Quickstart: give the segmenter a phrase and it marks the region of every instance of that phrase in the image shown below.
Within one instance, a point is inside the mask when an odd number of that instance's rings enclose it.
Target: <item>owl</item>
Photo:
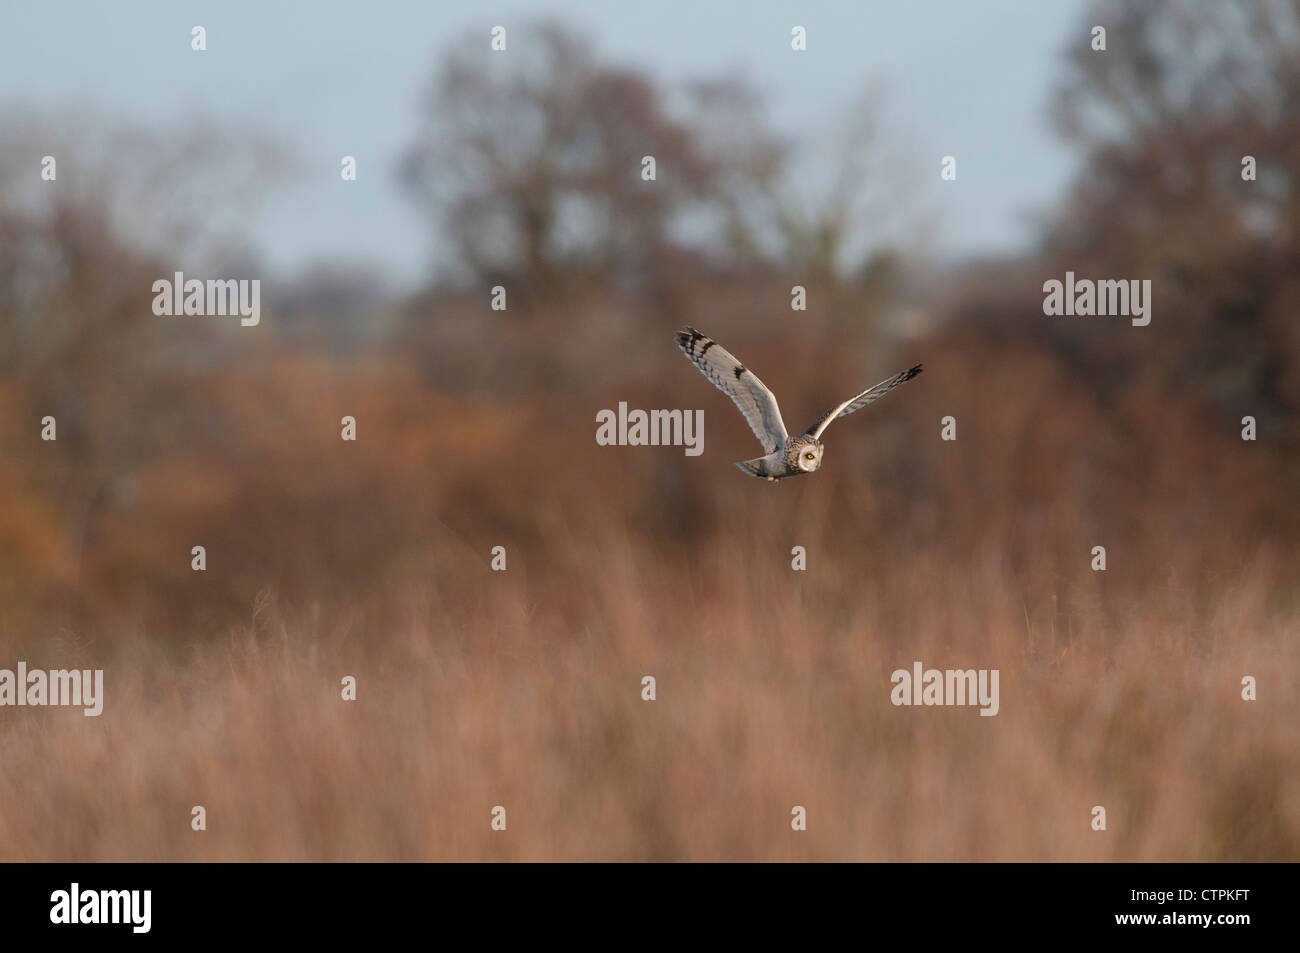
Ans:
[[[822,465],[823,447],[820,437],[832,421],[861,409],[922,372],[922,365],[918,364],[829,409],[812,423],[804,433],[793,438],[788,435],[775,397],[756,375],[744,366],[730,353],[692,326],[675,332],[676,342],[688,359],[736,404],[763,447],[766,455],[734,464],[745,472],[776,484],[781,479],[815,471]]]

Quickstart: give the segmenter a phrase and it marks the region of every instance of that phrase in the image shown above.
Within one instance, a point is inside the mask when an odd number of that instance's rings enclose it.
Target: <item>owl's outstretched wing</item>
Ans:
[[[822,415],[804,432],[817,440],[833,420],[851,414],[883,396],[895,388],[921,373],[923,365],[919,364],[870,388],[856,396],[830,409]]]
[[[788,436],[775,396],[753,373],[746,368],[730,353],[693,327],[688,327],[675,333],[676,342],[688,359],[716,386],[730,397],[744,416],[767,454],[771,454],[784,444]]]

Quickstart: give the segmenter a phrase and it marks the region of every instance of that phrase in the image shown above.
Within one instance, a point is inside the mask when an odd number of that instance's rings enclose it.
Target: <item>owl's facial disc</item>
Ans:
[[[799,454],[798,463],[799,468],[806,472],[811,472],[816,470],[820,467],[822,454],[822,447],[817,445],[808,445],[801,449]]]

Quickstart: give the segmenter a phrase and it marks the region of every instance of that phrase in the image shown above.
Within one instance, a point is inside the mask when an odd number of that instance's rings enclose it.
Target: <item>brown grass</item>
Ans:
[[[774,386],[794,427],[856,383],[924,358],[927,372],[881,404],[832,428],[823,471],[773,488],[729,466],[755,452],[743,420],[672,348],[667,326],[632,323],[571,353],[553,331],[568,315],[546,315],[494,333],[503,353],[485,359],[476,313],[442,315],[438,333],[483,362],[473,377],[504,382],[496,396],[449,379],[460,364],[454,344],[418,352],[447,372],[423,378],[411,353],[328,356],[258,349],[223,367],[173,380],[168,441],[96,498],[80,549],[48,528],[84,510],[51,488],[75,486],[86,457],[65,444],[41,445],[20,421],[40,418],[38,403],[19,407],[6,431],[6,596],[0,610],[0,667],[104,667],[107,701],[99,719],[62,709],[0,709],[0,860],[1300,860],[1300,781],[1294,771],[1299,606],[1296,505],[1280,461],[1201,409],[1131,385],[1108,392],[1045,350],[979,329],[873,351],[840,328],[809,345],[804,330],[727,319],[707,325]],[[890,705],[890,673],[919,659],[929,668],[999,668],[1001,713]],[[621,399],[636,407],[705,409],[705,452],[595,445],[595,412]],[[102,419],[91,433],[110,448],[141,421]],[[357,415],[359,442],[339,441],[338,418]],[[208,572],[189,571],[189,547],[208,545]],[[938,440],[942,415],[958,416],[958,441]],[[508,571],[489,570],[492,546],[508,547]],[[341,677],[359,678],[358,701],[340,700]],[[792,806],[808,808],[808,831],[790,831]],[[1107,546],[1108,571],[1090,570],[1092,546]],[[1258,679],[1259,701],[1240,700],[1244,674]],[[190,830],[191,806],[207,808],[208,831]],[[507,807],[509,830],[490,831],[490,810]],[[807,547],[808,571],[791,570],[791,546]],[[1106,806],[1109,830],[1092,832],[1090,809]],[[658,700],[640,699],[645,674],[657,678]]]
[[[272,602],[229,640],[191,644],[171,659],[138,639],[104,657],[108,702],[98,720],[67,710],[10,709],[1,727],[0,854],[5,860],[1163,860],[1296,859],[1300,842],[1300,779],[1289,769],[1298,707],[1287,686],[1300,666],[1300,643],[1266,607],[1277,566],[1254,565],[1208,602],[1209,620],[1194,620],[1186,582],[1176,579],[1144,599],[1114,598],[1081,559],[1076,595],[1056,606],[1010,585],[996,545],[961,563],[934,551],[881,562],[868,572],[837,554],[829,520],[806,531],[810,571],[793,573],[786,545],[764,530],[799,491],[784,487],[746,499],[738,538],[702,545],[677,564],[608,531],[569,541],[564,571],[544,570],[545,550],[514,548],[507,573],[490,573],[484,559],[451,565],[476,596],[446,599],[455,586],[433,580],[404,599],[401,613],[282,617]],[[973,709],[892,707],[888,673],[917,659],[936,667],[995,667],[1001,670],[1001,714],[980,718]],[[1241,702],[1238,681],[1248,672],[1261,683],[1259,702]],[[358,701],[340,701],[342,675],[359,677]],[[509,831],[489,831],[489,810],[507,806]],[[207,807],[209,831],[189,830],[190,807]],[[1109,831],[1089,830],[1092,805],[1107,807]],[[810,812],[806,834],[789,830],[795,803]],[[640,678],[657,677],[658,700],[641,701]],[[82,664],[71,648],[48,664]],[[570,588],[555,600],[557,575],[570,576]]]

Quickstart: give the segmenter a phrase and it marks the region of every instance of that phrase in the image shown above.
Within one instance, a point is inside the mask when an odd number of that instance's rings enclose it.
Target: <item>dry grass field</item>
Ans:
[[[1258,464],[1232,430],[1215,441],[1188,408],[1167,407],[1117,447],[1081,385],[1044,356],[999,347],[980,368],[1007,388],[976,387],[960,337],[906,342],[894,354],[928,359],[917,383],[832,429],[822,472],[772,487],[729,466],[752,450],[745,423],[676,353],[666,326],[645,377],[619,390],[616,369],[581,386],[596,392],[479,402],[430,392],[400,356],[308,361],[284,356],[232,366],[201,415],[237,418],[224,446],[176,444],[132,496],[103,515],[78,588],[46,597],[54,623],[6,624],[0,656],[46,667],[104,667],[107,700],[98,719],[67,709],[6,709],[0,725],[0,856],[7,860],[1282,860],[1300,855],[1300,779],[1294,770],[1299,592],[1285,498],[1263,490]],[[706,452],[595,445],[594,411],[620,398],[641,406],[705,408]],[[892,706],[890,673],[918,661],[937,668],[999,668],[1000,711]],[[793,366],[766,375],[794,415],[810,416],[836,392]],[[762,373],[795,336],[733,324],[729,335]],[[873,379],[847,351],[827,360],[828,380]],[[356,444],[340,442],[335,422],[346,405],[362,424]],[[207,573],[189,571],[190,539],[208,544]],[[959,416],[958,440],[938,439],[944,411]],[[1259,701],[1240,700],[1244,674],[1259,680]],[[808,831],[790,831],[792,806],[807,807]],[[1092,572],[1090,549],[1107,545],[1108,570]],[[208,831],[190,830],[191,806],[207,808]],[[489,830],[493,806],[507,807],[507,832]],[[357,701],[340,700],[342,676],[358,678]],[[492,546],[507,547],[507,571],[490,570]],[[1092,832],[1090,810],[1105,805],[1109,829]],[[806,547],[808,570],[791,569],[792,546]],[[642,676],[656,677],[656,700],[641,700]]]
[[[810,51],[790,50],[785,15],[771,10],[713,29],[686,3],[680,18],[717,48],[718,75],[688,77],[650,47],[629,58],[627,29],[591,35],[562,22],[511,20],[508,56],[490,50],[485,25],[433,52],[443,17],[417,5],[362,43],[351,16],[301,23],[254,4],[211,13],[213,51],[192,52],[185,27],[137,11],[70,34],[50,20],[31,102],[0,102],[0,669],[103,669],[103,710],[0,705],[0,861],[258,860],[961,861],[1300,861],[1300,126],[1300,1],[1185,4],[1102,0],[1083,7],[1067,41],[1024,34],[1046,20],[990,13],[937,61],[931,25],[970,10],[921,11],[897,39],[909,69],[873,78],[871,58],[836,42],[896,42],[856,4],[825,5]],[[760,452],[742,417],[673,345],[683,324],[712,336],[773,388],[792,433],[861,389],[921,362],[924,374],[826,431],[822,470],[772,487],[731,466]],[[259,321],[154,312],[154,284],[176,274],[261,285]],[[892,674],[922,668],[998,671],[998,709],[892,704]],[[599,445],[597,415],[619,407],[703,412],[704,447]],[[1067,276],[1151,288],[1144,315],[1063,316],[1044,310],[1045,283]],[[405,274],[367,246],[397,208],[427,240],[429,262]],[[944,244],[944,213],[975,235],[992,214],[1029,225],[1005,250]],[[81,75],[104,79],[106,102],[65,110],[44,92]],[[145,125],[175,85],[211,106]],[[1001,93],[1041,85],[1041,131]],[[867,91],[855,99],[843,69],[848,48]],[[939,178],[947,149],[960,151],[961,179]],[[152,66],[120,83],[118,55]],[[1034,208],[1010,207],[1068,172]],[[1105,55],[1090,46],[1097,23],[1111,29]],[[1070,160],[1031,147],[1057,135]],[[344,149],[360,154],[360,179],[347,179]]]

